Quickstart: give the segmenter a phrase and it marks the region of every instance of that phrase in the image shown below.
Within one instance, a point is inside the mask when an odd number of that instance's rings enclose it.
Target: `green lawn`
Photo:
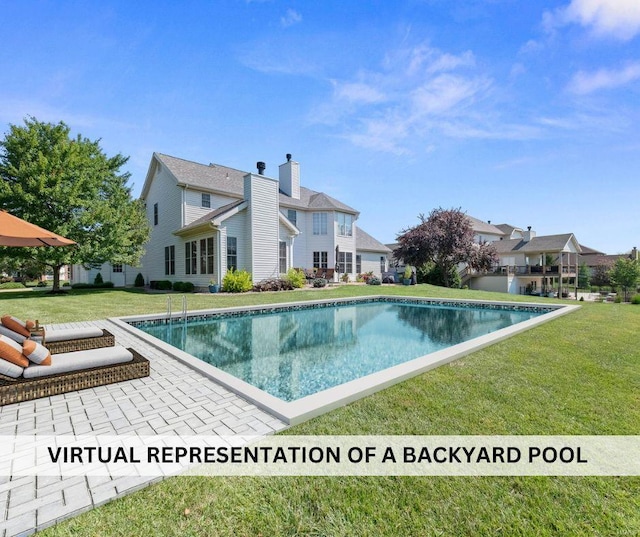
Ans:
[[[473,477],[265,478],[224,478],[184,477],[170,479],[46,530],[42,535],[178,535],[201,536],[228,535],[604,535],[640,535],[640,478]],[[580,310],[288,430],[285,434],[508,434],[640,435],[640,305],[582,303]],[[0,310],[20,317],[39,318],[41,322],[60,322],[166,310],[166,296],[122,291],[76,291],[68,296],[49,296],[39,293],[0,293]],[[189,295],[189,309],[193,309],[379,293],[445,297],[528,300],[524,297],[460,290],[449,290],[423,285],[410,288],[349,286],[326,290],[240,295]],[[174,295],[175,310],[181,295]]]

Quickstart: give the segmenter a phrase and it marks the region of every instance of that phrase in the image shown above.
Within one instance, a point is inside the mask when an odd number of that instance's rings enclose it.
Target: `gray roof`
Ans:
[[[356,250],[379,252],[387,254],[392,252],[389,248],[380,242],[360,228],[356,226],[355,230],[356,236],[355,235],[356,245]]]
[[[526,242],[522,239],[511,239],[496,241],[491,243],[496,249],[497,253],[501,254],[512,252],[537,253],[564,251],[567,245],[573,238],[580,252],[579,246],[572,233],[567,234],[563,234],[534,237],[530,241]]]
[[[471,224],[474,232],[479,233],[484,233],[493,234],[501,236],[505,235],[504,231],[503,231],[498,227],[478,219],[469,215],[466,215]]]
[[[154,157],[158,159],[171,173],[176,179],[180,185],[184,185],[204,191],[215,192],[240,198],[244,196],[244,177],[248,172],[215,164],[206,165],[154,152]],[[323,210],[337,210],[358,215],[358,211],[328,195],[321,192],[317,192],[304,187],[300,187],[300,199],[294,199],[280,191],[279,200],[281,207]]]
[[[186,226],[182,227],[179,231],[184,231],[196,228],[202,225],[210,222],[217,217],[223,214],[244,203],[244,200],[238,200],[220,207],[208,213],[202,217],[195,220]]]
[[[499,224],[494,227],[496,227],[502,231],[505,235],[510,236],[514,230],[523,231],[522,228],[518,228],[518,227],[507,224]]]
[[[605,252],[599,251],[581,244],[580,246],[582,251],[582,256],[589,255],[606,255]]]

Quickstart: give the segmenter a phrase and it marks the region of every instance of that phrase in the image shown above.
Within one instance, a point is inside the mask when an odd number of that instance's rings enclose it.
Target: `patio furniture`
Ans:
[[[111,347],[115,345],[115,337],[109,331],[95,327],[85,327],[62,329],[45,329],[47,328],[6,315],[1,318],[0,335],[4,335],[21,344],[28,339],[40,342],[48,348],[52,354],[94,349],[104,347]]]
[[[31,365],[24,369],[22,376],[15,378],[5,375],[0,375],[0,406],[36,399],[148,376],[150,372],[149,361],[133,349],[118,346],[108,348],[59,354],[52,358],[52,365],[48,366]],[[23,375],[28,371],[34,376],[27,378]],[[47,368],[52,374],[46,375]]]

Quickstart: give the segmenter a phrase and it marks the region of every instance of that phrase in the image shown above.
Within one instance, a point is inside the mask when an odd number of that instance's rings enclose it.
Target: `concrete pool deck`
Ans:
[[[55,327],[96,326],[107,329],[115,335],[117,343],[135,349],[151,361],[151,373],[148,377],[0,407],[0,442],[2,436],[33,435],[218,435],[267,435],[285,428],[286,424],[166,354],[107,321],[71,323]],[[25,536],[142,488],[163,478],[86,476],[74,477],[39,477],[0,475],[0,537]]]
[[[551,310],[536,317],[426,355],[290,402],[284,401],[228,373],[144,332],[128,323],[150,320],[163,320],[167,318],[166,314],[140,316],[140,315],[109,319],[116,325],[175,358],[210,379],[224,386],[290,425],[298,424],[449,362],[578,309],[578,305],[526,303],[495,301],[423,298],[381,295],[357,298],[329,299],[310,302],[299,302],[193,311],[187,312],[187,318],[219,314],[268,311],[276,309],[295,310],[307,307],[338,304],[347,305],[368,302],[375,300],[398,302],[406,301],[412,304],[439,304],[469,307],[488,305],[489,309],[527,308]],[[182,314],[174,314],[171,318],[182,319]]]

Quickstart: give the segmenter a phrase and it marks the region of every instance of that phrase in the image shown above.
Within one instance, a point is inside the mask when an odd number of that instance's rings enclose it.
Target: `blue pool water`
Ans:
[[[316,307],[297,307],[267,312],[202,316],[186,320],[133,322],[134,326],[284,401],[292,401],[468,340],[532,318],[545,312],[538,308],[498,308],[440,305],[383,301],[376,302]]]

